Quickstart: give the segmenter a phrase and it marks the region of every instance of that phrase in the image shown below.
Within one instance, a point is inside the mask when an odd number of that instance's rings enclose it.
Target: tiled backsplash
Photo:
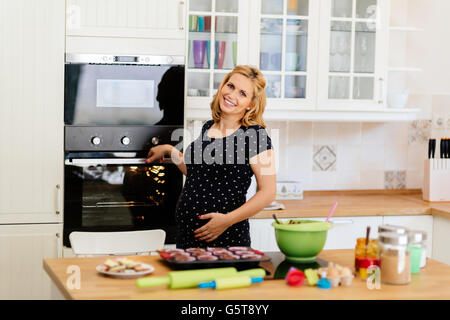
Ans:
[[[267,129],[270,135],[272,131],[278,130],[279,140],[274,142],[277,157],[277,180],[293,180],[301,182],[305,190],[393,189],[421,189],[423,185],[423,171],[424,161],[427,157],[428,139],[432,137],[438,139],[450,135],[450,96],[433,96],[432,108],[433,120],[419,120],[411,122],[362,123],[356,122],[345,123],[339,122],[311,122],[267,121]]]

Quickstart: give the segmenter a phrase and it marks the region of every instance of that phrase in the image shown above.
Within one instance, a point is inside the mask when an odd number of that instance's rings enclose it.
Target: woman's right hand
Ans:
[[[161,163],[162,161],[163,163],[164,157],[165,155],[170,154],[170,145],[157,145],[159,146],[152,147],[149,151],[147,156],[146,163],[152,163],[157,161]]]

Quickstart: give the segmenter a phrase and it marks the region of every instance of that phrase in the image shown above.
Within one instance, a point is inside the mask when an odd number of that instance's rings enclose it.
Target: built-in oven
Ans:
[[[155,229],[166,230],[166,244],[174,244],[176,235],[175,210],[182,187],[183,177],[176,165],[167,159],[161,163],[145,163],[146,155],[151,147],[161,144],[172,144],[181,150],[183,142],[184,100],[184,57],[121,56],[99,55],[68,55],[66,56],[65,93],[65,109],[64,221],[63,244],[70,248],[69,234],[73,231],[121,231]]]

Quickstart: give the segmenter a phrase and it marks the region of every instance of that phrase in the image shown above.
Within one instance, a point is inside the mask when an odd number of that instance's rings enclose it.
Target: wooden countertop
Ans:
[[[252,217],[257,219],[266,218],[271,218],[274,213],[280,218],[295,218],[326,217],[333,203],[338,200],[338,206],[333,217],[364,216],[386,216],[409,215],[434,215],[450,219],[450,202],[444,203],[432,203],[422,200],[422,195],[420,190],[363,190],[359,191],[310,191],[304,193],[304,199],[300,200],[290,200],[276,201],[285,205],[285,210],[271,210],[263,211]]]
[[[98,300],[115,299],[126,299],[139,300],[143,299],[158,300],[297,300],[349,299],[353,300],[404,299],[450,299],[450,266],[431,259],[427,260],[427,265],[418,275],[412,275],[411,284],[399,286],[382,284],[380,289],[368,289],[365,281],[355,278],[352,285],[348,287],[340,287],[324,290],[306,285],[299,287],[289,287],[284,280],[267,280],[262,283],[250,286],[252,287],[226,290],[199,289],[195,288],[170,290],[163,286],[145,289],[136,288],[134,279],[116,279],[103,276],[96,272],[95,267],[104,261],[109,257],[97,257],[93,258],[70,258],[44,259],[43,265],[45,270],[64,296],[69,299],[94,299]],[[354,251],[349,249],[343,250],[323,250],[318,257],[353,269],[354,259]],[[161,260],[160,256],[132,256],[131,259],[145,263],[149,263],[155,267],[155,272],[150,276],[165,276],[170,270]],[[80,289],[68,289],[67,285],[75,275],[68,272],[70,266],[76,266],[80,268]]]

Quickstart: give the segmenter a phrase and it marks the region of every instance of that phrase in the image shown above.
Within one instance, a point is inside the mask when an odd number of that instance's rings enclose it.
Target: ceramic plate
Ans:
[[[135,262],[141,264],[142,267],[146,267],[150,270],[135,272],[130,272],[130,273],[126,271],[118,272],[113,272],[103,271],[104,265],[102,264],[97,266],[96,269],[101,274],[116,278],[121,278],[126,279],[142,277],[151,273],[154,271],[154,267],[151,265],[146,264],[138,262]]]

